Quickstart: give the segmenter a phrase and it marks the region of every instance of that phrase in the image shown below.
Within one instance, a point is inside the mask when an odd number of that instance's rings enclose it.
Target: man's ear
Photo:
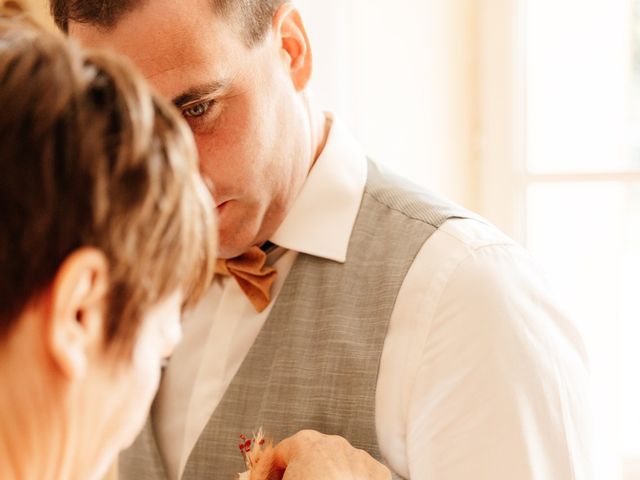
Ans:
[[[64,376],[71,380],[82,378],[86,372],[88,357],[95,351],[102,348],[105,328],[105,303],[109,282],[108,275],[109,271],[107,259],[101,251],[91,248],[83,248],[71,254],[63,263],[59,269],[50,290],[50,301],[48,319],[48,326],[45,340],[53,362]]]
[[[290,72],[293,83],[297,91],[302,91],[307,85],[311,77],[312,71],[312,53],[306,30],[299,11],[289,3],[284,3],[275,14],[273,22],[273,27],[276,39],[279,41],[282,55]]]

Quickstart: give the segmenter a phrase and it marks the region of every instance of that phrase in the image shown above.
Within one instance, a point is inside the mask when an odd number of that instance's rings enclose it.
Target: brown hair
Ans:
[[[104,252],[110,264],[110,288],[107,304],[107,341],[122,340],[121,345],[132,345],[142,315],[150,306],[181,287],[187,303],[195,301],[212,279],[215,261],[216,235],[213,201],[198,172],[196,151],[189,129],[175,110],[152,92],[141,77],[127,63],[108,54],[83,50],[56,34],[43,31],[22,18],[0,18],[0,226],[0,339],[6,336],[30,300],[49,286],[62,263],[74,250],[91,246]]]
[[[106,28],[112,28],[127,13],[143,5],[143,0],[50,0],[50,8],[56,24],[67,33],[69,21],[91,24]],[[239,19],[247,46],[252,46],[258,43],[264,36],[270,27],[274,15],[277,10],[287,0],[209,0],[215,12],[226,18]]]

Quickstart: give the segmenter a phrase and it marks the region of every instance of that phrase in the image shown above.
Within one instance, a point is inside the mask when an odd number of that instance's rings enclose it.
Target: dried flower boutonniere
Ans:
[[[247,471],[238,474],[238,480],[271,480],[281,477],[275,476],[273,469],[273,449],[271,440],[265,439],[262,428],[260,428],[257,433],[254,433],[253,438],[248,438],[244,435],[240,435],[240,440],[239,449],[244,459]]]

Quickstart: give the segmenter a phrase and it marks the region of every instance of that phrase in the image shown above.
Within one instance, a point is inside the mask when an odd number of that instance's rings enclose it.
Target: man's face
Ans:
[[[230,20],[216,16],[208,0],[151,0],[124,16],[113,29],[102,29],[92,25],[72,23],[69,29],[70,36],[78,39],[85,45],[113,49],[130,58],[158,92],[175,103],[182,111],[194,134],[200,155],[201,171],[214,187],[220,226],[220,256],[226,258],[238,255],[251,246],[267,240],[281,223],[304,182],[312,159],[309,122],[301,93],[295,89],[291,74],[291,59],[282,48],[283,43],[277,32],[271,32],[264,41],[251,48],[246,45],[241,28]]]

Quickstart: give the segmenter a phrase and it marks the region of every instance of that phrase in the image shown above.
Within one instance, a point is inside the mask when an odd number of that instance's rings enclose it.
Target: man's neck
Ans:
[[[331,128],[332,123],[332,119],[322,111],[316,108],[314,102],[308,93],[305,97],[306,108],[309,113],[309,121],[311,133],[311,141],[313,157],[310,167],[311,170],[316,161],[323,151],[326,145]]]

